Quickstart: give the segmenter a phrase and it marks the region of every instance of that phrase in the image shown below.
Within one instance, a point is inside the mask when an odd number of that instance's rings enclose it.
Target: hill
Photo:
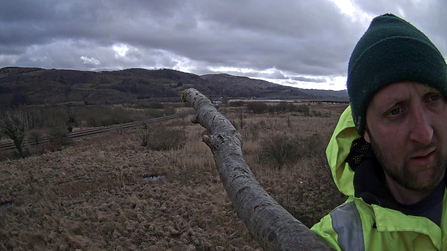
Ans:
[[[169,69],[152,70],[140,69],[130,69],[115,71],[96,72],[71,70],[11,67],[0,68],[0,106],[7,106],[25,104],[101,104],[134,103],[142,100],[177,101],[181,92],[185,89],[192,87],[197,89],[204,94],[211,98],[229,97],[236,98],[266,98],[289,99],[306,99],[318,97],[340,97],[331,92],[318,92],[283,86],[265,81],[223,74],[214,74],[201,76]]]

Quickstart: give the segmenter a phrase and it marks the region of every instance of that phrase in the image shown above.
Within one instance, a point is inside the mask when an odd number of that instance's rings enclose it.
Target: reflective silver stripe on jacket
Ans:
[[[332,226],[334,230],[338,235],[338,243],[341,248],[346,251],[356,250],[360,250],[364,251],[365,249],[363,233],[361,219],[358,211],[356,207],[354,202],[350,202],[340,206],[332,211],[330,215],[332,219]]]

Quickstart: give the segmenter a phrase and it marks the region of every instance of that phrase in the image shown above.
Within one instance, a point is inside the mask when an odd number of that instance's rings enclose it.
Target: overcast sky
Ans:
[[[377,0],[373,1],[335,0],[146,0],[1,0],[0,17],[0,68],[10,66],[89,70],[98,71],[131,68],[168,68],[196,74],[225,73],[262,79],[281,84],[310,89],[345,89],[348,59],[356,43],[365,31],[373,17],[389,12],[405,18],[429,36],[443,54],[447,56],[447,0]]]

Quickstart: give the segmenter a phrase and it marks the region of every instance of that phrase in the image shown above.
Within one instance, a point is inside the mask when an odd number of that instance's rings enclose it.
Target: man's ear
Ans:
[[[367,129],[366,127],[364,130],[363,136],[366,142],[371,143],[371,142],[368,130]]]

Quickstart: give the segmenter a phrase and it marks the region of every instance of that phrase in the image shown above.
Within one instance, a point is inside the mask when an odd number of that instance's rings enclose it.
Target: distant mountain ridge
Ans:
[[[144,100],[155,100],[178,101],[182,90],[192,87],[213,99],[223,97],[237,98],[286,99],[310,99],[314,98],[341,99],[347,99],[347,95],[343,96],[343,92],[311,90],[307,90],[279,85],[270,82],[225,74],[211,74],[201,76],[169,69],[152,70],[140,69],[128,69],[116,71],[93,72],[89,71],[16,67],[6,67],[0,69],[0,105],[5,106],[24,104],[32,104],[36,105],[47,104],[65,104],[69,103],[100,104],[132,103]]]

